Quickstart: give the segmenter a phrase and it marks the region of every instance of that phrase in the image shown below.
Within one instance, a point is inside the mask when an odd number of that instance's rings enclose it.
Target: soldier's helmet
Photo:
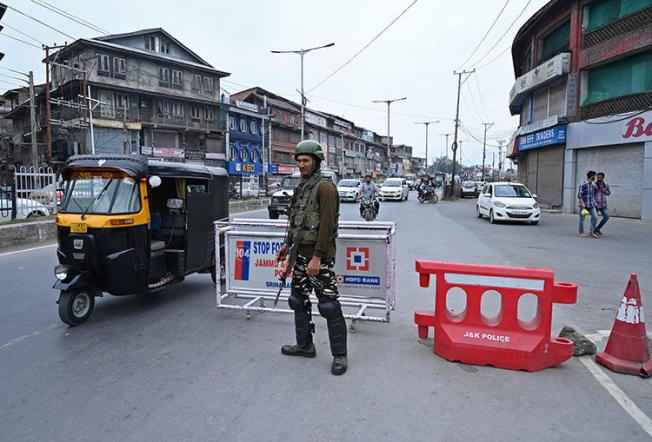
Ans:
[[[325,157],[323,149],[321,145],[317,141],[311,140],[305,140],[298,143],[295,150],[295,159],[300,155],[311,155],[321,161],[324,161]]]

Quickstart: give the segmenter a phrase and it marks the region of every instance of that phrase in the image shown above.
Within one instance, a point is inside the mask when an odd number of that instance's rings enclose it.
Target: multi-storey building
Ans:
[[[39,119],[41,129],[51,125],[52,141],[52,161],[62,161],[70,154],[91,152],[140,153],[153,157],[171,160],[204,162],[208,153],[209,163],[222,165],[225,152],[226,113],[220,103],[220,78],[230,75],[215,68],[161,28],[156,28],[86,39],[80,39],[51,54],[47,60],[51,68],[51,89],[50,122],[46,118],[43,96],[39,96]],[[26,118],[24,109],[19,109],[9,116],[15,120]],[[39,141],[46,142],[44,130],[40,130]]]
[[[652,219],[652,187],[648,183],[652,182],[652,80],[652,0],[554,0],[549,2],[522,26],[513,42],[512,51],[516,81],[510,93],[510,112],[520,115],[520,125],[511,155],[519,164],[518,179],[526,183],[544,205],[563,208],[567,213],[577,210],[577,187],[589,169],[605,172],[612,191],[609,201],[611,213],[618,216]]]
[[[228,153],[227,170],[231,176],[236,178],[247,177],[255,180],[257,184],[262,184],[262,178],[265,174],[264,167],[270,159],[266,157],[268,151],[265,147],[265,124],[267,117],[264,109],[254,104],[238,100],[230,99],[228,122],[228,140],[229,148]]]

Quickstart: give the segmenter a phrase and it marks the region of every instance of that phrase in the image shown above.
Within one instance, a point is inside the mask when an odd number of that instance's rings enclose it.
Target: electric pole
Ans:
[[[385,100],[372,100],[373,103],[387,103],[387,151],[388,165],[391,169],[390,150],[390,107],[392,102],[406,100],[408,97],[402,97],[404,98]]]
[[[503,171],[504,160],[503,151],[503,145],[506,141],[501,139],[496,141],[499,143],[499,177],[500,177]]]
[[[428,128],[430,124],[435,124],[439,123],[439,119],[435,121],[417,122],[414,123],[417,124],[421,124],[425,126],[425,149],[426,171],[426,175],[428,172],[428,163],[429,165],[428,158]]]
[[[454,139],[452,147],[453,155],[453,165],[451,181],[451,186],[449,190],[449,196],[452,200],[455,194],[454,190],[455,184],[456,160],[458,141],[459,117],[460,97],[462,82],[462,75],[466,75],[467,77],[475,72],[475,68],[471,71],[464,70],[460,72],[454,71],[454,75],[458,75],[458,88],[457,93],[456,112],[454,134]]]
[[[335,45],[335,43],[330,43],[325,45],[317,47],[307,49],[291,50],[285,50],[281,51],[277,50],[271,50],[271,53],[277,54],[286,53],[291,53],[295,54],[300,55],[300,66],[301,88],[300,92],[301,96],[301,140],[304,141],[305,113],[305,105],[304,82],[304,55],[309,52],[316,50],[330,47]]]
[[[495,152],[492,152],[492,181],[495,181]]]
[[[36,121],[36,109],[35,96],[33,76],[33,71],[29,71],[28,75],[28,79],[30,100],[30,107],[31,147],[31,159],[34,172],[38,172],[39,165],[38,148],[37,140]]]
[[[488,129],[492,127],[494,123],[490,123],[482,123],[484,127],[483,151],[482,174],[482,181],[484,181],[485,158],[486,156],[486,141],[487,133]]]

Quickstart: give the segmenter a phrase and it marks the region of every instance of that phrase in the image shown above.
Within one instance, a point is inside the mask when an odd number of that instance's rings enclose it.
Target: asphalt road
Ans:
[[[572,325],[587,334],[610,329],[630,271],[638,273],[649,318],[652,314],[650,259],[652,255],[652,225],[630,220],[614,220],[604,229],[605,239],[581,239],[576,236],[576,217],[547,214],[538,226],[496,225],[474,218],[473,200],[420,206],[411,193],[409,202],[382,204],[380,219],[398,222],[398,303],[390,324],[362,324],[349,337],[349,372],[339,378],[331,375],[325,323],[318,317],[315,340],[318,351],[316,359],[286,358],[279,353],[280,346],[293,340],[292,315],[261,313],[246,321],[242,312],[215,310],[215,292],[208,275],[192,275],[184,283],[148,296],[99,298],[90,321],[72,329],[58,321],[52,272],[56,260],[54,246],[19,252],[0,250],[0,440],[68,440],[226,440],[231,441],[378,440],[648,440],[648,435],[577,358],[534,374],[450,363],[432,353],[432,339],[420,343],[412,317],[415,309],[433,308],[434,291],[420,288],[413,264],[416,258],[553,268],[558,278],[580,285],[578,304],[555,306],[554,334],[564,325]],[[652,416],[652,387],[649,380],[610,373],[606,374],[642,412]],[[342,205],[342,219],[357,219],[356,204]]]

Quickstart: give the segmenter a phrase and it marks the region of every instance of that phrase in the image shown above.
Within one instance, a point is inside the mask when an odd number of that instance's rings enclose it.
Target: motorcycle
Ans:
[[[376,216],[375,207],[375,203],[374,199],[363,199],[361,203],[361,217],[367,221],[371,221],[375,220]]]
[[[434,204],[438,202],[438,196],[437,196],[434,188],[430,187],[426,189],[419,189],[418,194],[418,199],[419,203],[423,204],[424,203],[430,203]]]

